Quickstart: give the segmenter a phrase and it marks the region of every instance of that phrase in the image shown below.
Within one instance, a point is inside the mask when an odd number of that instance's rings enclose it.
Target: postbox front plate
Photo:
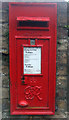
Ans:
[[[10,96],[11,114],[14,115],[53,115],[55,112],[55,100],[56,74],[56,33],[57,11],[57,7],[55,3],[13,3],[13,2],[9,4],[9,42],[10,62]]]

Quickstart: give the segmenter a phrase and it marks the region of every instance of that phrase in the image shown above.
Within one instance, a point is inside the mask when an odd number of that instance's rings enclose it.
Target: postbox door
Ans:
[[[32,39],[26,39],[22,38],[24,39],[17,39],[16,42],[16,47],[17,57],[16,55],[17,59],[16,58],[17,62],[17,104],[20,109],[27,110],[25,109],[29,110],[32,109],[36,110],[35,109],[39,110],[40,109],[44,110],[49,109],[49,72],[48,74],[49,70],[49,41],[51,40],[47,39],[34,39],[34,45],[31,45],[31,43]]]

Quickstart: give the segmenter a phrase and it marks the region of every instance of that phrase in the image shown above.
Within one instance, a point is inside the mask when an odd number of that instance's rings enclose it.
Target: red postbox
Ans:
[[[15,3],[13,2],[9,4],[9,43],[10,63],[10,96],[11,114],[14,115],[53,115],[55,112],[55,96],[56,76],[56,37],[57,11],[57,7],[56,3]]]

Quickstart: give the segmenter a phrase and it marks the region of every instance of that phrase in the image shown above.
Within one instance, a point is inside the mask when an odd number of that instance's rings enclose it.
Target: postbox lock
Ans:
[[[25,79],[24,74],[21,79],[23,84],[25,83]]]
[[[23,75],[21,78],[22,82],[22,84],[25,84],[23,85],[27,84],[27,77]]]

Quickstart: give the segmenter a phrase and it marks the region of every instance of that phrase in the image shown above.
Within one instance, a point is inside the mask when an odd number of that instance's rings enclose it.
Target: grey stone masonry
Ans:
[[[0,49],[0,54],[2,54],[2,97],[0,98],[0,102],[2,99],[2,120],[22,120],[49,120],[49,119],[53,120],[54,117],[54,120],[61,120],[62,117],[62,120],[66,120],[67,118],[67,64],[67,49],[69,44],[68,43],[68,31],[66,25],[67,27],[67,4],[68,3],[60,1],[62,2],[57,1],[57,2],[54,0],[57,4],[57,56],[56,63],[57,67],[56,80],[56,101],[55,108],[56,106],[55,115],[53,116],[22,116],[10,115],[10,95],[9,80],[10,82],[9,73],[9,2],[3,0],[2,3],[2,12],[0,9],[0,11],[2,14],[2,19],[0,19],[0,26],[2,23],[2,49]],[[33,0],[29,0],[23,1],[25,0],[20,0],[21,3],[22,2],[34,2]],[[35,0],[35,2],[43,2],[41,1],[43,0]],[[44,2],[47,2],[45,1],[47,0],[43,1]],[[18,1],[19,3],[19,0],[17,0]],[[1,34],[0,37],[1,39]],[[1,57],[0,60],[1,62]],[[11,0],[10,1],[11,3]],[[15,3],[15,0],[14,1]]]

